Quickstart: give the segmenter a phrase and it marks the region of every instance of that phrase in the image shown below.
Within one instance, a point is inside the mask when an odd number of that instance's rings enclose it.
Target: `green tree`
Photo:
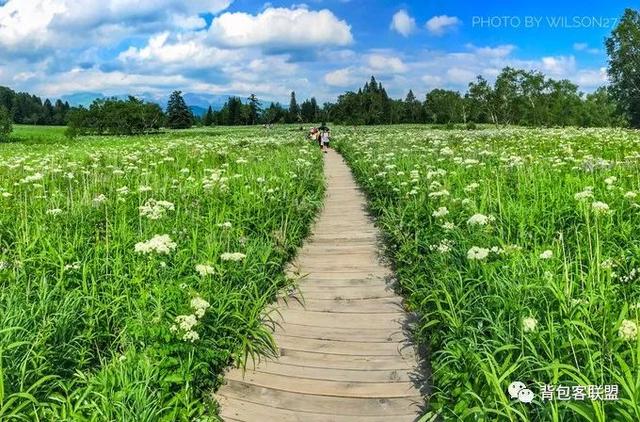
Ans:
[[[10,113],[6,107],[0,105],[0,141],[6,140],[11,132],[13,128],[12,123],[12,119]]]
[[[462,112],[463,114],[463,100],[459,92],[455,91],[440,89],[435,89],[426,94],[425,109],[426,115],[430,122],[438,124],[459,123],[463,121]]]
[[[259,113],[262,111],[261,104],[259,100],[255,94],[251,94],[248,98],[248,102],[249,122],[247,122],[251,125],[255,125],[258,121],[259,117]]]
[[[621,19],[605,42],[607,53],[609,57],[608,73],[610,81],[611,92],[616,99],[622,111],[627,117],[632,127],[640,128],[640,73],[639,69],[640,63],[640,12],[633,9],[626,9]]]
[[[299,122],[301,118],[300,115],[300,108],[297,103],[295,92],[291,92],[290,102],[289,106],[288,115],[288,122],[290,123]]]
[[[214,121],[214,116],[213,111],[211,106],[209,106],[207,111],[203,119],[203,123],[205,126],[209,126],[213,125]]]
[[[174,129],[182,129],[189,128],[193,125],[194,119],[193,115],[183,99],[181,91],[174,91],[169,98],[167,109],[167,126]]]

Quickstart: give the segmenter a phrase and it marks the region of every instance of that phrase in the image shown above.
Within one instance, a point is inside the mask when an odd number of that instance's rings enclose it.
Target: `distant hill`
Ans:
[[[184,93],[183,96],[187,104],[191,109],[195,116],[203,116],[210,105],[213,110],[220,110],[231,95],[218,95],[202,93]],[[125,99],[129,96],[125,94],[110,96],[101,93],[91,92],[80,92],[66,95],[59,98],[63,101],[67,101],[72,106],[88,106],[96,99],[103,99],[109,97],[115,97],[121,99]],[[158,103],[165,110],[169,96],[159,97],[155,96],[149,93],[144,93],[140,95],[136,95],[136,97],[148,102],[153,102]],[[268,101],[263,101],[264,104],[268,104]],[[242,95],[239,97],[245,99]]]

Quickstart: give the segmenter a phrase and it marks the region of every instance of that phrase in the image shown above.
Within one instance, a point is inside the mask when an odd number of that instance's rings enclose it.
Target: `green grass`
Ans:
[[[369,196],[370,204],[388,238],[388,246],[396,268],[400,290],[407,298],[409,308],[421,316],[414,338],[427,351],[432,368],[433,393],[429,398],[430,411],[447,420],[483,421],[504,420],[555,421],[640,421],[640,343],[636,331],[640,309],[640,221],[639,134],[621,130],[523,130],[441,131],[399,126],[335,131],[338,146]],[[540,384],[572,386],[618,384],[620,401],[540,401]],[[532,404],[523,404],[507,396],[507,386],[517,380],[526,383],[537,396]],[[599,201],[608,205],[609,211],[599,212]],[[621,331],[624,323],[631,330]]]
[[[264,306],[274,299],[279,289],[290,284],[281,270],[308,232],[309,225],[321,204],[323,189],[321,153],[289,130],[240,129],[220,128],[170,132],[161,135],[127,138],[95,137],[66,141],[60,128],[18,127],[13,137],[23,141],[0,144],[0,360],[0,420],[115,421],[204,420],[215,416],[215,405],[208,398],[219,383],[222,370],[232,364],[241,365],[250,355],[274,353],[274,343],[264,325]],[[136,252],[136,245],[158,235],[168,235],[172,243],[165,254]],[[196,326],[174,329],[177,316],[198,314],[191,301],[195,298],[202,298],[210,305],[195,317]],[[139,208],[151,206],[159,219],[151,219]],[[243,254],[238,262],[223,259],[227,253]],[[212,274],[201,275],[195,266],[207,265]],[[199,338],[191,343],[186,336],[195,332]],[[166,210],[150,200],[165,201]]]

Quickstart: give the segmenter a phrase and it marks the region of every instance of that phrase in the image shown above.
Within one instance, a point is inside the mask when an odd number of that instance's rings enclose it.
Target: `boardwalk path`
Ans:
[[[366,215],[364,197],[358,190],[350,171],[339,154],[331,151],[325,157],[325,173],[328,185],[324,208],[314,228],[314,233],[302,249],[294,265],[303,274],[308,274],[300,283],[300,300],[290,299],[279,307],[282,318],[274,333],[280,352],[279,359],[260,362],[254,369],[250,366],[244,374],[236,368],[226,375],[226,383],[216,395],[221,405],[221,414],[225,421],[381,422],[385,421],[413,421],[417,419],[423,399],[414,385],[417,371],[416,356],[403,331],[407,317],[401,306],[401,301],[387,285],[392,273],[378,262],[377,231]]]

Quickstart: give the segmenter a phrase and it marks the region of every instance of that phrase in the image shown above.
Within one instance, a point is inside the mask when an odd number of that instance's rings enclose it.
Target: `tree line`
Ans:
[[[43,100],[39,97],[25,92],[16,92],[7,87],[0,86],[0,108],[4,109],[14,123],[21,124],[46,125],[65,125],[71,108],[69,104],[58,99],[53,103],[48,99]]]

